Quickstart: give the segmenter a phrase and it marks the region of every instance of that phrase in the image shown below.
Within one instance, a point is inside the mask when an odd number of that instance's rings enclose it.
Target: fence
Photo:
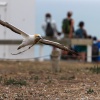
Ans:
[[[45,37],[43,38],[53,41],[58,42],[62,44],[67,46],[70,45],[83,45],[87,46],[87,62],[92,62],[92,46],[93,42],[92,39],[68,39],[64,38],[63,40],[58,41],[58,40]],[[5,45],[9,45],[20,44],[22,40],[0,40],[0,45],[3,45],[1,44]],[[41,44],[37,44],[40,45],[39,54],[39,56],[43,56],[43,45]],[[38,60],[42,61],[45,59],[41,58]]]

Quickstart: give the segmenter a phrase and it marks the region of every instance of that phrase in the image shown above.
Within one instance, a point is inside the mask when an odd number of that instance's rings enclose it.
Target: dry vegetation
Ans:
[[[100,64],[93,64],[79,63],[73,62],[75,63],[65,62],[61,62],[60,65],[61,69],[60,72],[53,73],[51,67],[51,63],[49,62],[42,62],[22,61],[24,62],[16,61],[0,61],[0,100],[100,100]]]

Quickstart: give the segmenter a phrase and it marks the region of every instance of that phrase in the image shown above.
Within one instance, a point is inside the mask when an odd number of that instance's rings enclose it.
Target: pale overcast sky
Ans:
[[[52,15],[54,20],[56,21],[57,25],[59,31],[61,31],[61,25],[62,19],[66,17],[66,15],[67,11],[71,10],[73,13],[73,18],[75,21],[75,29],[79,28],[77,26],[79,22],[80,21],[84,21],[85,23],[85,27],[88,33],[89,34],[93,36],[97,35],[96,36],[100,39],[100,12],[99,14],[100,6],[100,0],[36,0],[36,32],[42,34],[42,35],[44,34],[41,28],[41,25],[44,19],[44,17],[45,13],[50,12]]]

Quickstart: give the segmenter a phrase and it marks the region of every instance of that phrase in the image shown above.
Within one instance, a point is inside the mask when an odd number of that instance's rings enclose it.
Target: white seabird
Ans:
[[[70,52],[73,54],[80,55],[78,53],[61,44],[57,42],[52,41],[41,38],[43,37],[39,34],[29,35],[22,31],[10,24],[1,20],[0,19],[0,24],[8,28],[14,32],[18,34],[22,35],[23,39],[22,43],[18,46],[17,50],[18,50],[26,46],[30,45],[28,49],[27,50],[31,48],[31,47],[39,42],[43,44],[54,46],[60,49],[69,51]],[[14,54],[14,55],[19,54],[26,51],[25,49],[24,51]]]
[[[38,43],[41,38],[42,40],[42,36],[39,34],[30,35],[23,33],[21,33],[22,37],[23,37],[23,41],[22,42],[17,49],[21,49],[23,47],[30,45],[29,48],[30,49],[34,44]]]

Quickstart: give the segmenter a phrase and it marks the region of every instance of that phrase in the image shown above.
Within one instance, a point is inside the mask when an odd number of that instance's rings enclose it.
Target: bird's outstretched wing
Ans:
[[[70,52],[73,54],[79,55],[77,54],[79,53],[74,52],[76,51],[71,50],[67,47],[59,43],[51,41],[44,39],[40,39],[39,42],[44,44],[54,46],[60,49],[69,51]],[[14,32],[23,36],[24,37],[28,37],[29,35],[20,30],[12,25],[8,23],[1,20],[0,19],[0,24],[10,29]]]
[[[58,48],[64,50],[68,51],[73,54],[78,55],[80,55],[78,53],[74,51],[63,45],[57,42],[55,42],[48,40],[44,39],[40,39],[39,42],[43,44],[50,45]]]
[[[1,20],[0,19],[0,24],[8,28],[14,32],[21,35],[25,38],[29,36],[29,35],[20,30],[12,25],[8,23]]]

